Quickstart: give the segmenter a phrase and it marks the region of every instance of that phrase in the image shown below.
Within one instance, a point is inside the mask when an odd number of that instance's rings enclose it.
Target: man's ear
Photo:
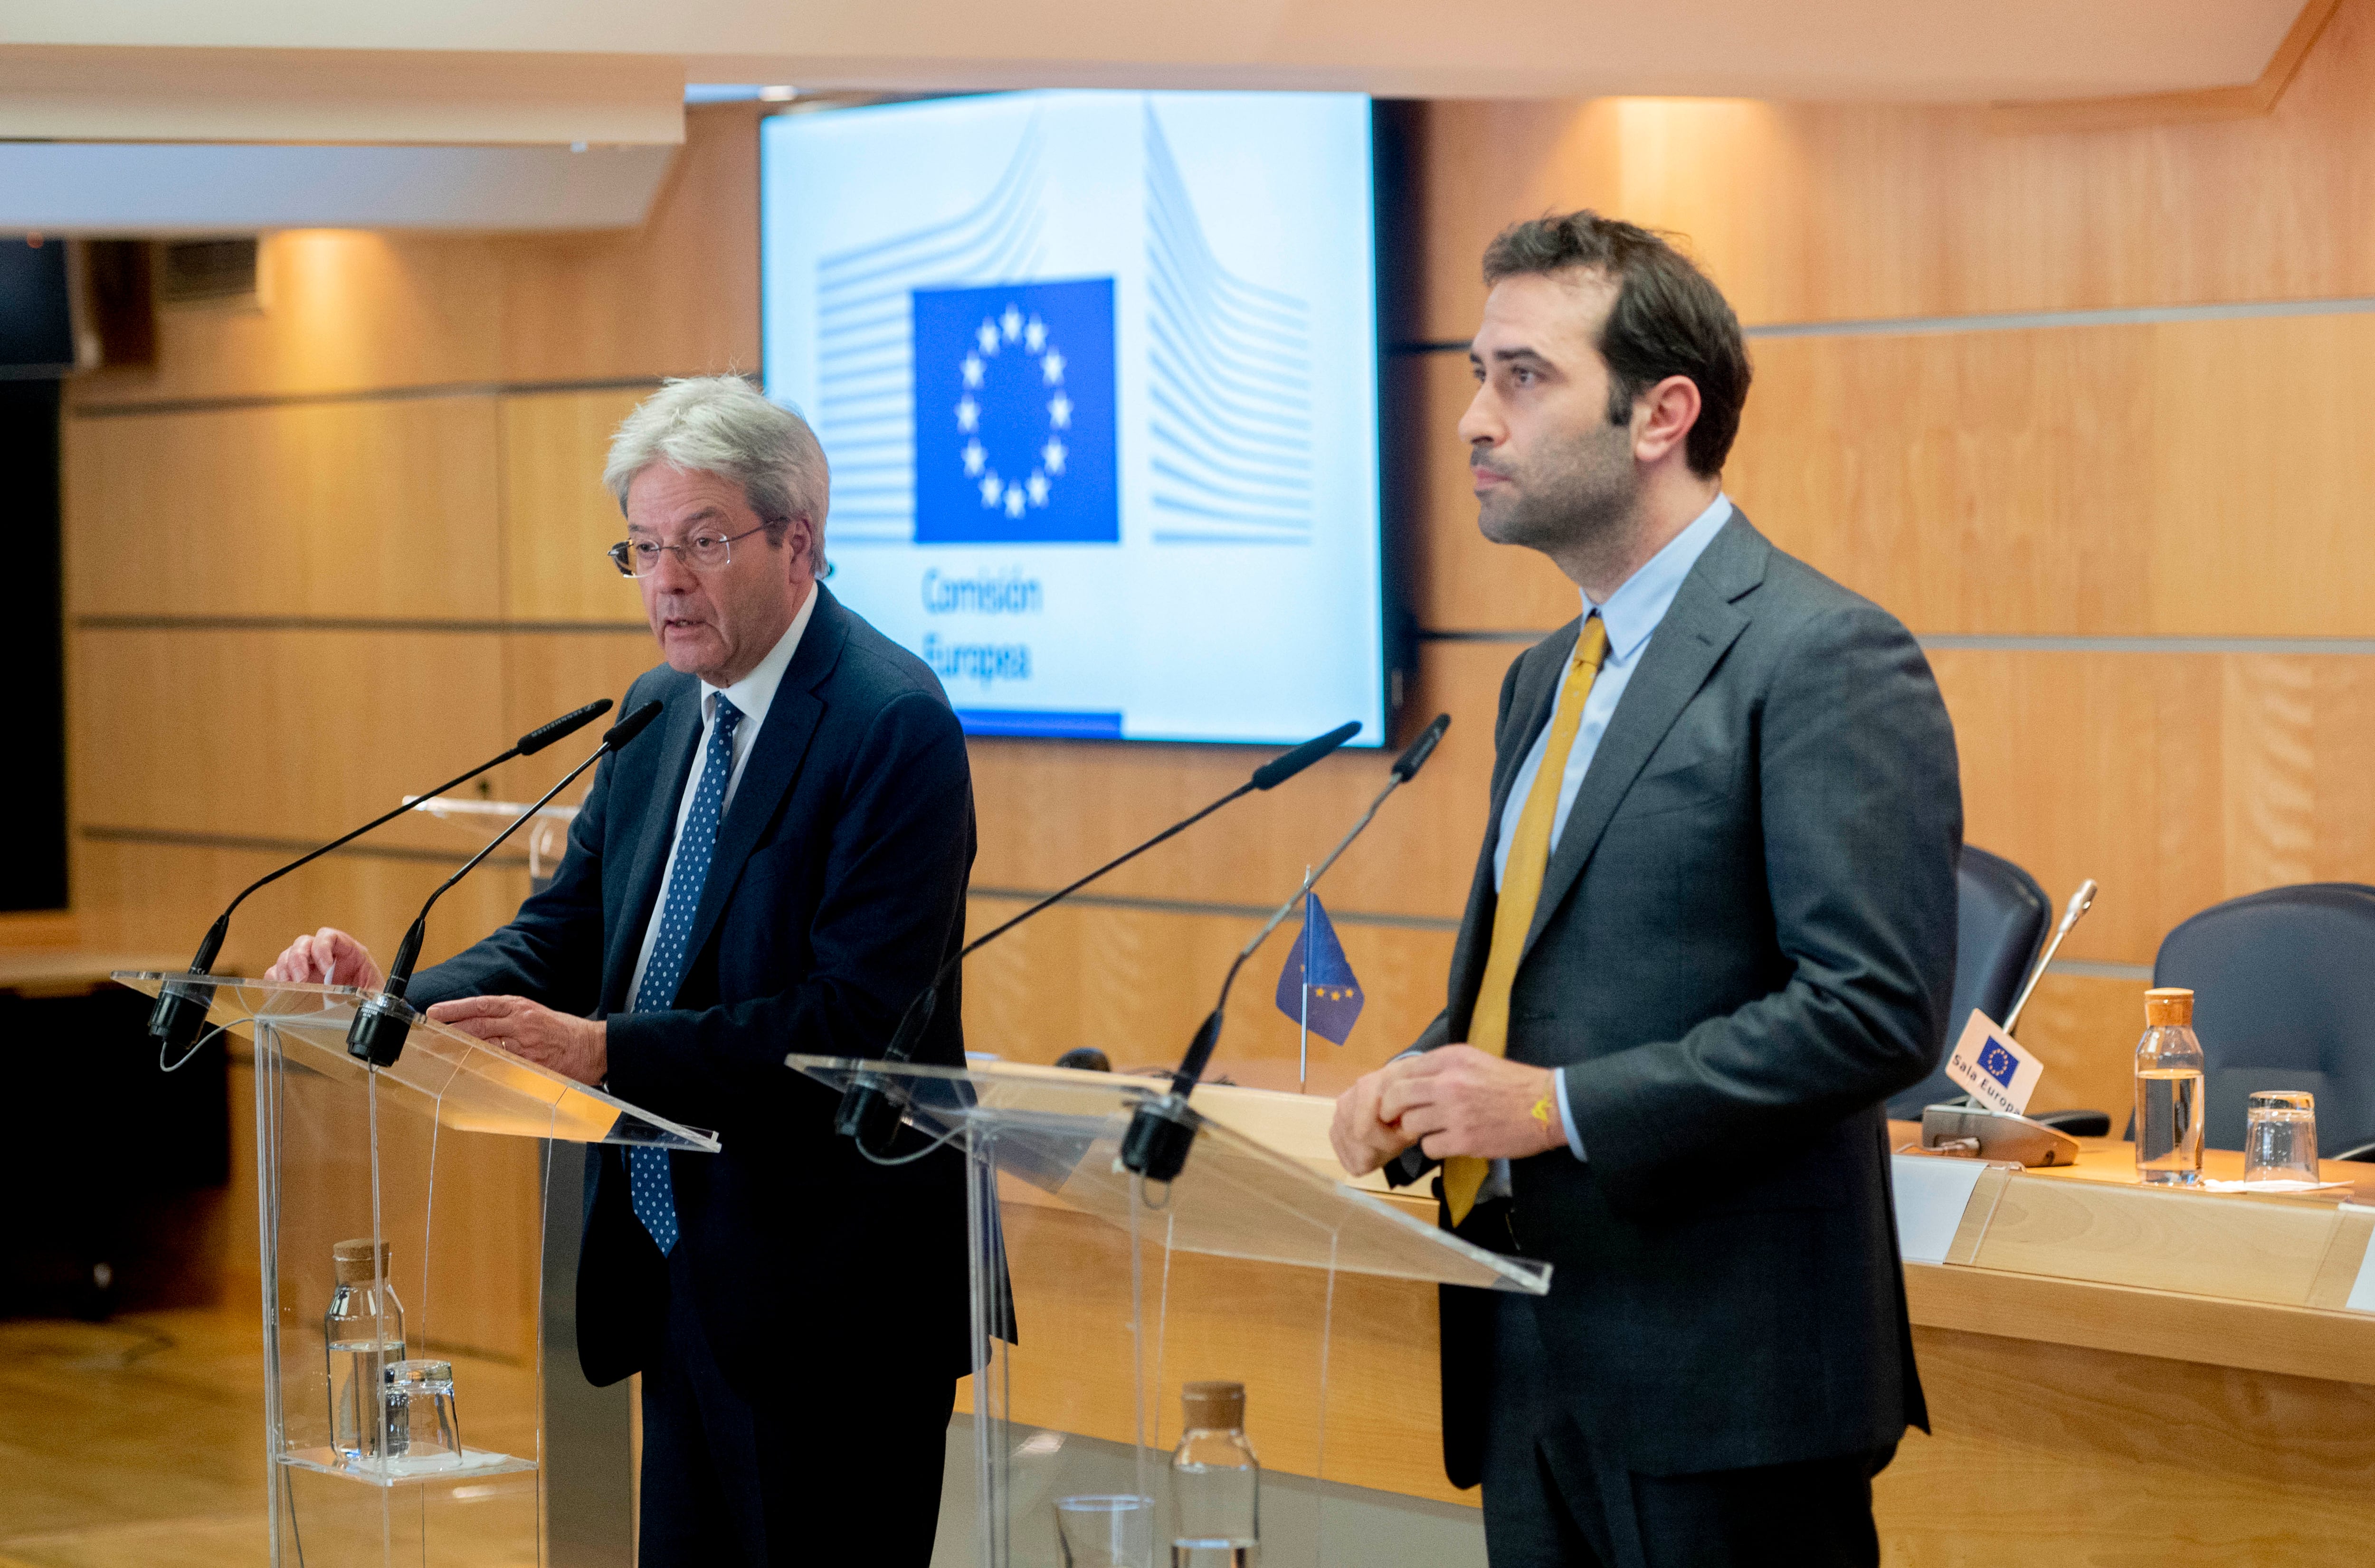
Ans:
[[[1700,390],[1688,376],[1672,375],[1661,380],[1645,393],[1636,405],[1635,450],[1637,461],[1652,466],[1684,446],[1703,408]]]

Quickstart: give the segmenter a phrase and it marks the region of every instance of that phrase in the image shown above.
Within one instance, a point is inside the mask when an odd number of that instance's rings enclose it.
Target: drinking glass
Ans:
[[[2320,1180],[2312,1094],[2307,1091],[2266,1091],[2249,1094],[2244,1180],[2295,1180],[2313,1183]]]
[[[1102,1494],[1064,1497],[1055,1501],[1063,1568],[1151,1568],[1152,1542],[1152,1500],[1145,1496]]]
[[[451,1362],[435,1360],[407,1360],[390,1363],[385,1370],[384,1397],[388,1456],[402,1470],[431,1469],[459,1465],[462,1460]]]

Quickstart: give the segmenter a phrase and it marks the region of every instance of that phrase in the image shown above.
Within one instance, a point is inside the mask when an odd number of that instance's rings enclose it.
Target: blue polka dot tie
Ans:
[[[672,1007],[689,958],[687,944],[711,862],[732,764],[732,736],[743,714],[721,694],[691,808],[681,830],[649,960],[631,1006],[637,1011]],[[672,1251],[679,1235],[668,1149],[634,1147],[627,1151],[632,1208],[664,1256]]]

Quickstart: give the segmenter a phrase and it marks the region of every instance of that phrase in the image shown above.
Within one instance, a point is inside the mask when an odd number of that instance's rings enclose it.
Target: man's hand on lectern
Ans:
[[[1400,1059],[1362,1077],[1338,1097],[1330,1134],[1331,1144],[1341,1165],[1355,1177],[1366,1175],[1394,1158],[1417,1140],[1380,1115],[1380,1101],[1385,1087],[1407,1062]]]
[[[1463,1044],[1449,1044],[1388,1064],[1376,1115],[1393,1124],[1406,1141],[1417,1141],[1430,1159],[1464,1155],[1492,1159],[1528,1157],[1566,1146],[1565,1127],[1558,1110],[1553,1073]]]
[[[603,1023],[561,1013],[519,996],[478,996],[435,1004],[428,1009],[428,1017],[589,1086],[598,1086],[607,1076],[607,1032]]]
[[[298,936],[266,972],[265,980],[286,984],[323,984],[352,986],[368,991],[379,991],[384,984],[384,975],[365,947],[344,931],[324,926],[316,933]]]

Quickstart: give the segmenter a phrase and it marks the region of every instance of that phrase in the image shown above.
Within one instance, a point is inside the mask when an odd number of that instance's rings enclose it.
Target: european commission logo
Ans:
[[[915,540],[920,544],[1118,543],[1119,536],[1116,453],[1114,289],[1112,278],[913,291],[916,496]]]

